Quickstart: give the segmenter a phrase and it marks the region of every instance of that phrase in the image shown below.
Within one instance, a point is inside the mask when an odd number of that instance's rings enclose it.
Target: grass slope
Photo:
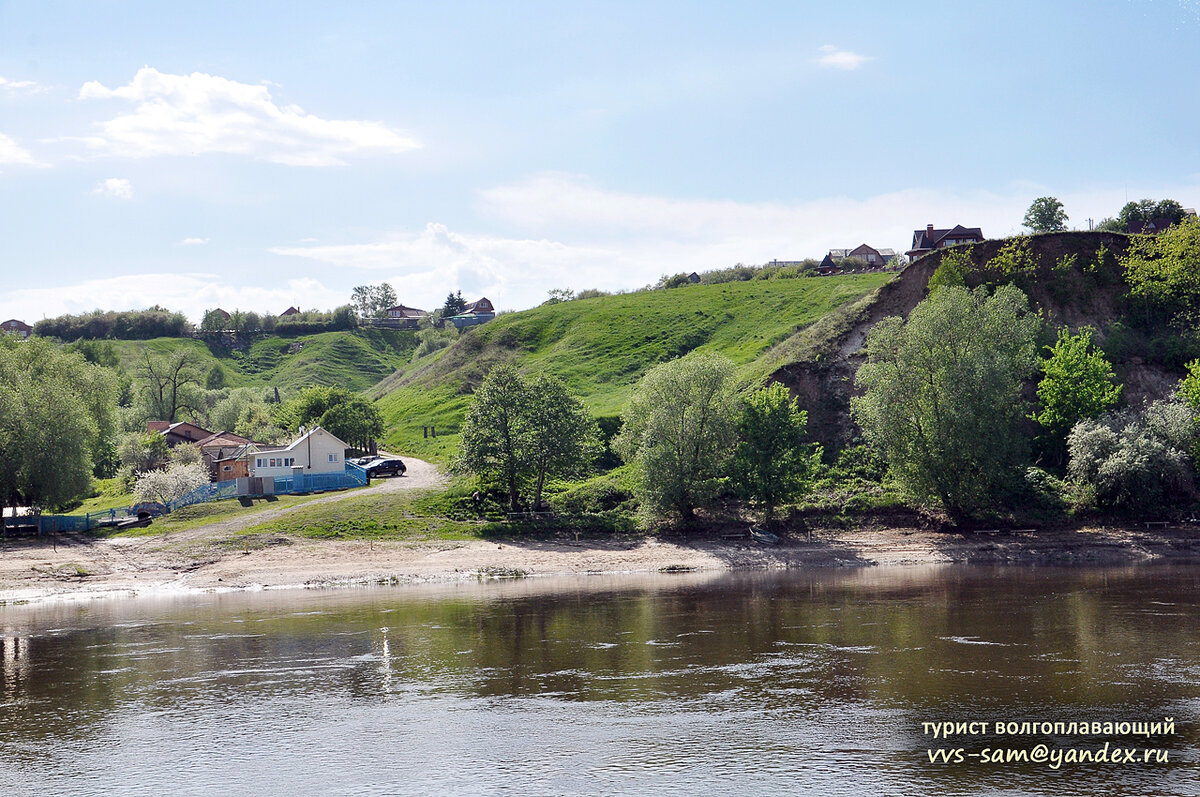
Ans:
[[[836,308],[851,303],[886,283],[893,274],[876,273],[833,277],[749,281],[640,292],[560,303],[504,315],[463,335],[452,346],[413,362],[369,391],[377,399],[388,430],[384,442],[389,449],[444,463],[457,447],[457,432],[471,395],[494,364],[511,359],[525,370],[546,372],[562,378],[596,416],[618,416],[636,382],[652,366],[700,348],[720,352],[736,363],[747,380],[765,376],[771,369],[763,366],[773,349]],[[439,438],[425,438],[423,426],[436,425]]]
[[[343,386],[355,391],[363,391],[377,383],[406,363],[417,342],[414,333],[385,330],[359,330],[352,332],[331,332],[295,337],[268,336],[255,339],[247,349],[230,349],[192,339],[162,338],[145,341],[113,341],[114,350],[122,366],[131,374],[136,375],[145,350],[154,355],[167,356],[178,351],[186,351],[195,357],[205,375],[218,363],[225,372],[226,385],[232,387],[278,387],[281,393],[288,393],[313,385],[330,385]]]

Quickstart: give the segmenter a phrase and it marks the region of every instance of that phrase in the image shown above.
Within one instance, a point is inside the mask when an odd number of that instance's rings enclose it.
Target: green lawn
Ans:
[[[436,514],[443,503],[444,490],[426,490],[369,494],[336,502],[311,507],[302,512],[253,526],[243,531],[242,535],[283,534],[320,539],[471,540],[481,538],[481,533],[493,525],[479,522],[452,519]]]
[[[301,505],[331,494],[321,493],[306,495],[286,495],[268,499],[255,499],[246,507],[237,499],[222,500],[192,505],[155,519],[150,526],[118,532],[108,529],[93,530],[99,536],[142,536],[165,535],[175,531],[182,531],[243,515],[250,516],[256,513]]]

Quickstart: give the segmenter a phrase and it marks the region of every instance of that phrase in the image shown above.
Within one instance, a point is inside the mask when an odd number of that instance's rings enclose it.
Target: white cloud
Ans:
[[[512,231],[506,236],[481,235],[431,223],[422,230],[380,235],[376,240],[338,245],[292,246],[272,248],[274,254],[305,258],[348,271],[348,283],[388,280],[406,304],[425,307],[440,302],[450,288],[461,288],[466,296],[486,295],[503,308],[523,308],[542,302],[551,287],[629,289],[652,283],[662,274],[786,260],[822,257],[830,248],[853,247],[863,243],[904,252],[910,246],[914,230],[931,223],[940,228],[961,224],[981,227],[988,237],[1003,237],[1021,232],[1020,222],[1032,198],[1054,192],[1045,186],[1014,184],[999,192],[956,193],[931,189],[913,189],[864,198],[832,197],[793,203],[750,203],[631,194],[602,189],[577,176],[547,174],[481,192],[481,213]],[[1123,205],[1123,188],[1059,192],[1075,226],[1086,229],[1086,218]],[[1200,191],[1200,184],[1144,190],[1150,196],[1193,196]]]
[[[33,156],[30,152],[19,145],[12,139],[0,132],[0,166],[9,165],[43,166]]]
[[[42,288],[7,291],[0,295],[0,318],[20,318],[31,324],[39,319],[30,316],[30,308],[36,308],[39,315],[49,317],[70,313],[88,312],[96,308],[116,310],[140,309],[157,304],[182,312],[195,323],[199,323],[205,309],[220,306],[229,310],[238,309],[277,313],[292,305],[315,308],[331,308],[348,302],[349,290],[331,290],[315,279],[303,277],[283,282],[271,280],[268,287],[239,284],[226,276],[209,273],[147,273],[84,281],[74,284]]]
[[[13,80],[0,76],[0,89],[9,91],[18,92],[36,93],[45,90],[40,85],[33,81],[23,81]]]
[[[96,185],[92,193],[113,198],[131,200],[133,196],[133,188],[131,183],[128,179],[120,178],[107,178]]]
[[[846,70],[855,70],[868,61],[873,60],[871,56],[866,56],[847,50],[843,50],[831,45],[826,45],[819,48],[820,55],[816,58],[816,62],[824,67]]]
[[[277,106],[267,86],[241,83],[209,74],[171,75],[144,66],[127,85],[110,89],[92,80],[81,87],[79,99],[120,99],[136,104],[132,112],[98,123],[99,135],[80,139],[89,146],[110,155],[129,157],[231,153],[286,165],[325,166],[345,164],[347,158],[401,153],[421,146],[417,141],[381,123],[370,121],[322,119],[294,105]]]
[[[209,238],[190,237],[182,240],[177,244],[180,246],[199,246],[208,243]]]

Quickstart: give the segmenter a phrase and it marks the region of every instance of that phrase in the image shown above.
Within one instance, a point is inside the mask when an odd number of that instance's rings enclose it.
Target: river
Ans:
[[[330,591],[291,590],[52,602],[0,607],[0,781],[7,795],[608,794],[1035,795],[1200,795],[1196,776],[1200,689],[1200,568],[1193,566],[1051,569],[956,566],[582,578]],[[1106,723],[1160,722],[1173,717],[1174,733],[1139,734]],[[927,733],[932,722],[953,724],[950,739]],[[1077,762],[1081,750],[1122,760]]]

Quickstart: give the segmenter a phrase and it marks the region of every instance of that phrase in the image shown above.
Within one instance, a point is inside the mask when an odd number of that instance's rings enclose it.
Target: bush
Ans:
[[[1093,489],[1097,506],[1117,511],[1130,512],[1159,508],[1167,503],[1185,501],[1194,497],[1191,453],[1196,444],[1195,412],[1181,402],[1154,402],[1139,413],[1125,413],[1107,416],[1101,419],[1079,421],[1068,438],[1069,472],[1072,481]]]

